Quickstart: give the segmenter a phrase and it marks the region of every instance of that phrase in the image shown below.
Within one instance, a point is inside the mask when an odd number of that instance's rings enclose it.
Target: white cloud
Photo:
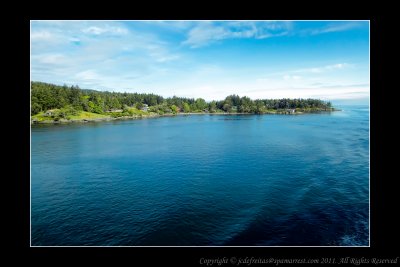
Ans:
[[[258,77],[257,80],[262,81],[266,81],[270,80],[270,77],[281,78],[285,80],[298,80],[307,78],[309,79],[313,77],[319,77],[315,74],[325,74],[334,73],[341,70],[346,69],[354,69],[356,65],[347,63],[336,63],[336,64],[314,67],[297,69],[278,71],[280,72],[272,72],[267,74],[263,77]]]
[[[81,40],[80,39],[76,37],[73,37],[69,39],[70,42],[77,43],[81,42]]]
[[[297,73],[321,73],[329,71],[339,70],[347,68],[354,67],[354,65],[346,63],[338,63],[336,64],[323,66],[321,67],[316,67],[301,69],[295,70],[290,72]]]
[[[31,32],[30,39],[31,37],[31,41],[45,41],[52,40],[54,36],[48,31],[37,31],[35,32]]]
[[[99,76],[94,70],[87,70],[80,72],[75,75],[76,78],[80,80],[96,80],[100,78],[100,74]]]
[[[106,34],[115,35],[123,35],[128,33],[128,31],[126,28],[118,27],[112,27],[108,25],[106,25],[102,27],[98,26],[92,26],[82,29],[82,32],[87,34],[98,35]]]
[[[101,28],[93,26],[92,27],[86,28],[82,30],[84,33],[88,33],[98,35],[103,33],[106,32],[106,29]]]
[[[288,81],[289,80],[299,80],[303,77],[296,75],[285,75],[284,74],[283,79]]]
[[[162,62],[167,62],[176,60],[180,58],[180,56],[178,55],[169,55],[165,56],[161,55],[156,55],[154,56],[156,61],[159,62],[164,63]]]
[[[345,63],[337,63],[339,64],[329,65],[324,68],[329,69],[341,69],[345,68],[349,66],[349,64]]]
[[[264,39],[267,38],[287,35],[292,27],[291,22],[280,21],[280,22],[267,21],[263,22],[241,21],[227,22],[223,24],[216,22],[203,21],[199,23],[189,31],[187,38],[182,44],[190,46],[192,48],[196,48],[207,45],[214,42],[225,39],[246,38]]]
[[[62,54],[45,54],[43,55],[35,56],[34,59],[41,63],[46,64],[64,64],[67,57]]]
[[[288,80],[281,79],[281,80],[270,79],[269,81],[253,81],[240,78],[230,80],[214,80],[208,77],[199,78],[191,77],[180,83],[174,84],[174,91],[169,90],[170,94],[166,96],[176,95],[188,97],[202,97],[208,101],[224,99],[227,95],[234,94],[241,96],[247,96],[253,99],[286,98],[317,98],[325,100],[338,99],[351,99],[369,97],[369,84],[354,85],[350,84],[333,84],[328,87],[323,86],[325,85],[310,87],[307,81],[290,79]]]
[[[217,27],[213,26],[209,23],[203,23],[190,30],[190,31],[188,35],[188,39],[182,43],[186,45],[192,46],[190,47],[195,48],[206,45],[208,42],[213,41],[220,40],[225,38],[229,35],[223,27]]]
[[[31,76],[33,80],[72,85],[79,84],[83,88],[115,90],[115,89],[124,90],[128,88],[136,88],[136,90],[147,91],[148,80],[156,81],[161,77],[166,76],[167,70],[160,66],[182,58],[181,54],[173,52],[169,44],[159,39],[157,35],[141,32],[136,32],[132,29],[128,30],[125,24],[117,22],[110,23],[85,21],[61,21],[57,23],[49,23],[45,21],[31,22],[31,31],[35,40],[46,39],[50,41],[32,42],[31,51]],[[120,36],[124,38],[108,38],[112,36]]]
[[[360,98],[369,97],[369,87],[351,88],[333,88],[329,89],[313,88],[297,88],[284,87],[280,88],[260,89],[245,91],[244,94],[254,99],[261,98],[316,98],[325,100],[338,99],[353,99]]]
[[[325,33],[338,32],[345,31],[353,29],[358,28],[362,25],[361,24],[357,22],[347,22],[349,23],[332,24],[327,26],[323,28],[310,30],[307,32],[312,35],[316,35]]]
[[[255,99],[258,98],[316,98],[328,100],[333,99],[360,98],[369,96],[369,83],[347,83],[343,81],[337,80],[333,77],[329,79],[325,78],[315,81],[315,79],[302,77],[301,79],[293,80],[291,75],[286,75],[284,79],[278,77],[274,78],[269,78],[268,80],[258,79],[253,83],[248,81],[246,86],[239,84],[235,87],[241,88],[240,93]]]
[[[148,45],[144,47],[147,51],[150,57],[157,62],[158,62],[162,63],[176,60],[180,58],[180,54],[174,54],[168,51],[164,45],[158,42],[155,42],[155,43]]]
[[[194,21],[178,20],[150,20],[148,21],[142,21],[142,23],[147,24],[152,24],[150,25],[161,27],[168,30],[177,32],[188,29],[188,28],[192,27],[195,23]]]

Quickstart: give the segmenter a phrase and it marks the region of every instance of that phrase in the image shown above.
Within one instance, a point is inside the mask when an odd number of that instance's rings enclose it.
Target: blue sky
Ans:
[[[316,98],[340,102],[369,103],[369,21],[363,21],[31,21],[31,80],[70,85],[78,85],[82,88],[113,91],[154,93],[167,97],[175,95],[184,97],[203,98],[207,100],[219,100],[231,94],[247,95],[253,99],[262,98]]]

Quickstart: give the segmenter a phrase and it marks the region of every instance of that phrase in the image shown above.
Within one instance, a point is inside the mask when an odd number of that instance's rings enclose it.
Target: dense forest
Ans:
[[[86,112],[113,116],[114,117],[123,116],[142,115],[151,113],[156,114],[197,113],[246,113],[253,114],[276,113],[285,113],[290,111],[298,113],[303,112],[326,111],[333,110],[331,103],[316,99],[261,99],[253,100],[245,96],[241,97],[234,95],[227,96],[224,100],[207,102],[201,98],[194,99],[194,98],[173,97],[165,98],[161,96],[153,94],[135,93],[125,93],[101,91],[81,89],[77,86],[60,86],[52,84],[40,82],[31,82],[31,116],[46,112],[50,110],[54,111],[52,116],[58,118],[67,118],[78,114],[81,112]]]

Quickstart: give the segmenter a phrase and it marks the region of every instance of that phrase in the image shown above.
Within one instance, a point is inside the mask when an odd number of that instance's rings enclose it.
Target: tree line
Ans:
[[[184,112],[205,112],[216,113],[221,112],[262,114],[271,111],[277,111],[290,109],[294,109],[305,112],[319,110],[332,110],[332,103],[316,99],[261,99],[253,100],[246,96],[240,97],[237,95],[229,95],[224,100],[207,102],[201,98],[187,98],[174,96],[167,98],[154,94],[138,93],[126,93],[90,90],[86,89],[80,89],[79,86],[69,86],[65,85],[61,86],[42,82],[31,82],[31,115],[35,115],[41,112],[53,109],[64,109],[70,112],[75,112],[84,111],[101,114],[115,110],[122,110],[124,113],[130,107],[134,107],[139,110],[148,105],[148,111],[160,114]]]

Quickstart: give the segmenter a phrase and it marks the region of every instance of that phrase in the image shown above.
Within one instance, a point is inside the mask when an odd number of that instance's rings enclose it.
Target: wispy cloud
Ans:
[[[324,86],[312,87],[305,85],[307,84],[302,83],[297,86],[292,86],[291,84],[279,83],[281,84],[276,83],[271,87],[265,84],[263,85],[258,85],[254,84],[251,89],[243,91],[245,95],[254,98],[279,98],[283,97],[292,98],[317,98],[326,100],[339,99],[349,99],[362,98],[369,97],[369,85],[341,85],[343,84],[328,86]]]
[[[308,34],[312,35],[315,35],[327,33],[338,32],[350,30],[358,28],[362,26],[362,24],[357,22],[342,22],[338,23],[332,24],[326,26],[322,28],[314,29],[310,29],[303,32]]]
[[[167,62],[178,60],[181,56],[179,54],[170,52],[167,48],[166,49],[165,43],[159,42],[152,42],[154,43],[145,47],[144,47],[147,52],[151,58],[158,62],[162,63]]]
[[[197,22],[192,21],[188,21],[182,20],[181,21],[177,20],[152,20],[148,21],[142,21],[143,24],[146,24],[158,27],[160,27],[169,31],[172,31],[177,32],[191,28]]]
[[[53,37],[53,36],[49,31],[45,31],[44,30],[40,31],[36,31],[30,33],[32,34],[30,36],[32,41],[47,41],[52,39]]]
[[[286,80],[290,80],[288,79],[294,80],[294,77],[295,78],[299,79],[303,77],[298,74],[305,75],[320,74],[338,71],[346,69],[353,69],[355,68],[355,64],[345,63],[335,63],[337,64],[332,64],[328,65],[311,67],[305,68],[284,70],[267,74],[263,77],[260,77],[257,79],[262,80],[268,80],[270,76],[271,77],[282,77]]]
[[[288,81],[291,80],[295,80],[293,81],[300,80],[302,77],[298,75],[297,75],[285,75],[284,74],[283,79]]]
[[[292,27],[291,22],[275,22],[271,21],[261,22],[252,22],[241,21],[237,22],[228,22],[224,23],[210,22],[200,22],[189,31],[187,38],[182,44],[187,45],[192,48],[196,48],[208,45],[214,42],[225,39],[248,38],[262,39],[279,36],[287,35]]]
[[[288,70],[274,73],[255,79],[255,82],[247,86],[248,90],[245,94],[255,97],[287,97],[291,98],[296,97],[308,98],[335,99],[357,98],[369,96],[369,83],[365,82],[368,78],[368,74],[360,76],[359,73],[360,69],[356,68],[354,64],[346,63],[337,63],[314,67]]]
[[[292,71],[289,72],[298,73],[323,73],[323,72],[339,70],[346,69],[352,67],[354,67],[354,65],[346,63],[338,63],[336,64],[328,65],[320,67],[316,67],[300,69]]]
[[[319,28],[313,28],[297,30],[293,28],[293,22],[289,21],[238,21],[221,23],[205,21],[203,22],[199,22],[192,27],[188,33],[186,39],[182,44],[195,48],[206,46],[225,39],[246,38],[262,39],[290,35],[290,36],[297,35],[303,36],[308,35],[316,35],[328,33],[345,31],[359,28],[363,26],[363,23],[348,21],[350,22],[335,22]]]
[[[67,57],[62,54],[58,53],[55,54],[42,54],[44,55],[34,57],[37,61],[43,64],[53,64],[51,65],[58,64],[64,64]]]
[[[54,23],[45,21],[32,22],[31,35],[31,57],[32,79],[58,83],[80,84],[86,88],[111,89],[125,89],[134,87],[138,80],[143,80],[149,76],[160,77],[165,74],[165,69],[161,66],[181,58],[180,54],[172,51],[166,42],[162,41],[156,35],[145,33],[138,34],[134,29],[126,27],[124,24],[116,22],[112,23],[79,21]]]
[[[369,83],[351,84],[339,84],[335,83],[331,84],[321,83],[314,83],[310,85],[312,86],[310,87],[321,88],[369,88],[370,86],[370,84]]]
[[[80,72],[75,75],[75,76],[77,79],[86,81],[97,80],[100,78],[100,75],[93,70],[87,70]]]
[[[123,35],[128,33],[128,31],[126,28],[118,27],[112,27],[108,25],[106,25],[102,27],[94,26],[92,26],[82,29],[82,32],[85,33],[96,35],[108,34],[113,35]]]

